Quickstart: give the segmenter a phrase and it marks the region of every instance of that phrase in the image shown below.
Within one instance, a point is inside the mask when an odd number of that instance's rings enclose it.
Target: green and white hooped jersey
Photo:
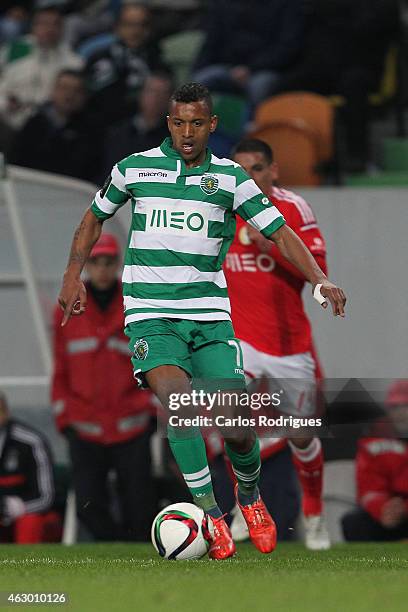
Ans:
[[[235,233],[235,215],[237,214],[268,237],[285,223],[284,218],[237,163],[227,159],[219,159],[208,150],[204,163],[200,167],[187,168],[181,156],[173,149],[171,139],[167,138],[159,147],[129,156],[115,165],[109,178],[102,190],[96,194],[91,209],[98,218],[106,220],[130,199],[132,207],[132,221],[124,263],[123,282],[125,324],[153,318],[173,318],[209,321],[230,319],[230,304],[222,265]]]

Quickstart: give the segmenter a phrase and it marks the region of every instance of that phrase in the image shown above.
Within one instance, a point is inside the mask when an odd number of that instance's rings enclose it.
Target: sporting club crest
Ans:
[[[217,177],[211,174],[204,174],[201,179],[200,183],[200,187],[203,192],[209,195],[215,194],[219,188],[219,181]]]
[[[147,341],[143,339],[140,339],[135,343],[134,348],[134,354],[137,359],[141,360],[145,360],[148,354],[149,348]]]

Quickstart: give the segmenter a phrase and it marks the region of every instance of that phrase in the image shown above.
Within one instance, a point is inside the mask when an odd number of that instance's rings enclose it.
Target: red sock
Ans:
[[[289,442],[290,447],[292,451],[292,459],[297,472],[302,491],[302,507],[304,516],[319,515],[322,513],[322,494],[323,472],[323,453],[320,440],[314,437],[307,448],[301,449],[296,447],[293,443]]]

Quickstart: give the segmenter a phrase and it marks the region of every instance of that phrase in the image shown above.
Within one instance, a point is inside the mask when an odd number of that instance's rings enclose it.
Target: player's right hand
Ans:
[[[72,277],[64,275],[63,285],[58,298],[58,302],[64,312],[63,318],[61,324],[62,327],[67,323],[71,315],[80,315],[85,311],[87,299],[86,288],[80,277]]]

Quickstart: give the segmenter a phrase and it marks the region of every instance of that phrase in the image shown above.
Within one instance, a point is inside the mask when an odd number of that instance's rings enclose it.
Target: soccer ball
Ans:
[[[207,517],[202,509],[190,503],[175,503],[168,506],[159,512],[153,522],[151,530],[151,537],[153,545],[161,557],[171,560],[185,560],[198,559],[207,553],[210,543],[211,536],[208,528]]]

